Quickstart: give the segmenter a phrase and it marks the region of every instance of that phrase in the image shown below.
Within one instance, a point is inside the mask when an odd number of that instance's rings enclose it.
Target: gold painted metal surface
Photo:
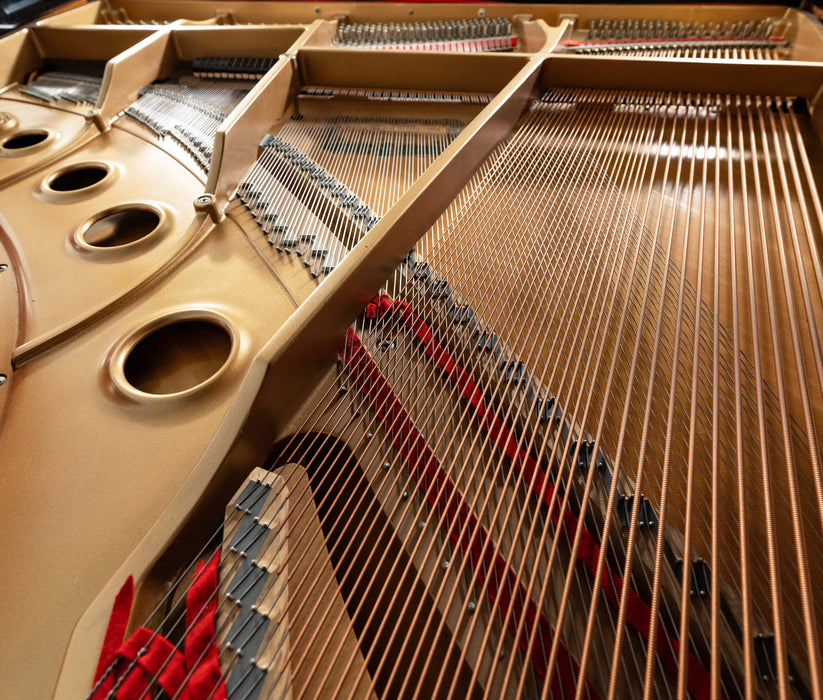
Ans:
[[[191,244],[193,216],[192,201],[203,185],[189,172],[157,149],[147,149],[145,142],[119,129],[113,129],[44,171],[38,171],[8,188],[4,211],[20,262],[19,273],[29,294],[24,305],[20,353],[93,318],[130,296]],[[85,227],[113,207],[120,207],[130,211],[148,209],[156,213],[158,220],[143,237],[126,246],[104,247],[85,244]],[[69,192],[54,191],[49,185],[49,179],[62,168],[81,167],[87,163],[100,164],[109,171],[103,180],[87,188]],[[156,173],[161,170],[175,182],[174,197],[157,181]],[[67,279],[72,289],[71,295],[66,294]]]

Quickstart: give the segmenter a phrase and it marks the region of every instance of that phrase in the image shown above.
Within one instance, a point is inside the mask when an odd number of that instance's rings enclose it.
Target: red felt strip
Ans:
[[[371,303],[375,319],[389,312],[402,314],[403,323],[423,346],[424,352],[460,391],[473,407],[481,426],[511,461],[514,467],[522,470],[525,479],[549,506],[556,496],[553,485],[547,482],[548,477],[529,454],[517,446],[517,440],[512,432],[483,401],[480,388],[468,372],[462,368],[446,349],[440,345],[430,328],[413,310],[410,304],[402,301],[392,302],[388,296],[381,293]],[[648,641],[651,625],[651,609],[630,586],[627,590],[626,621]],[[698,700],[707,700],[710,695],[710,674],[693,654],[689,653],[687,685],[690,694]],[[669,636],[658,622],[657,653],[664,668],[675,675],[678,670],[679,641]],[[583,528],[577,556],[592,575],[596,573],[600,547],[588,530]],[[619,608],[623,578],[605,566],[601,580],[601,588],[613,608]],[[555,507],[551,519],[556,528],[562,519],[562,527],[573,536],[579,525],[579,519],[567,509],[561,513]]]
[[[146,684],[137,672],[138,668],[145,672],[149,680],[156,680],[160,686],[169,696],[185,700],[200,700],[189,695],[184,685],[187,675],[187,671],[183,654],[163,636],[144,627],[139,627],[117,651],[117,655],[128,662],[135,662],[135,666],[124,681],[117,693],[118,700],[138,700],[145,697]]]
[[[112,689],[115,678],[114,668],[117,658],[117,650],[122,643],[124,638],[131,610],[134,590],[133,577],[129,576],[116,596],[112,609],[94,678],[94,686],[101,682],[89,700],[101,700],[107,696]],[[99,680],[105,675],[103,682]]]
[[[620,45],[649,44],[682,44],[686,45],[698,43],[713,42],[717,43],[726,42],[747,42],[764,41],[780,42],[785,40],[779,37],[771,37],[767,39],[754,39],[742,36],[718,36],[709,38],[693,37],[665,38],[610,39],[586,41],[582,42],[570,40],[561,41],[561,45],[574,47],[578,46],[589,47]]]
[[[138,628],[127,640],[123,641],[133,599],[133,578],[129,577],[115,599],[95,677],[95,685],[109,671],[92,696],[92,700],[103,700],[110,697],[117,682],[117,700],[135,700],[148,697],[149,684],[155,680],[168,696],[183,700],[226,699],[226,692],[219,664],[219,652],[216,645],[214,620],[216,615],[219,559],[219,549],[207,564],[199,561],[192,585],[186,595],[186,632],[183,654],[163,636],[144,627]]]
[[[434,454],[353,330],[349,329],[341,344],[341,354],[395,446],[400,451],[428,502],[442,513],[448,528],[448,536],[473,568],[481,585],[488,582],[487,593],[492,602],[497,604],[502,615],[506,616],[511,608],[510,629],[515,635],[519,620],[525,616],[528,629],[536,629],[536,638],[531,655],[531,663],[540,677],[545,678],[547,673],[546,654],[554,640],[554,632],[549,621],[540,612],[503,558],[489,547],[489,535],[464,500],[455,484],[446,475]],[[577,685],[578,665],[563,643],[558,639],[558,662],[551,689],[554,698],[573,696]],[[523,651],[528,651],[529,639],[523,635],[516,640]],[[587,682],[587,695],[599,699],[597,691]]]
[[[186,595],[186,619],[188,631],[185,640],[185,657],[186,667],[190,675],[187,685],[192,698],[212,698],[216,700],[225,700],[226,692],[219,664],[219,652],[216,645],[214,620],[216,615],[219,556],[219,549],[212,557],[208,564],[198,563],[193,583]]]

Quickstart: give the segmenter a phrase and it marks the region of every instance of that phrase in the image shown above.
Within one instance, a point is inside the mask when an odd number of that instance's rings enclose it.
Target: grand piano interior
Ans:
[[[823,30],[812,5],[671,5],[95,0],[70,3],[3,3],[8,32],[0,40],[0,533],[0,678],[8,698],[295,698],[300,697],[823,698],[823,202]]]

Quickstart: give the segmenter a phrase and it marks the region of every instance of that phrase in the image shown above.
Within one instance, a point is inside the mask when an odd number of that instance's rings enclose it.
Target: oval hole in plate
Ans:
[[[11,137],[2,143],[2,148],[8,150],[16,150],[28,148],[39,144],[46,140],[49,135],[47,131],[43,130],[28,130]]]
[[[159,213],[151,209],[139,208],[125,208],[110,212],[94,220],[85,230],[82,234],[82,240],[89,246],[101,248],[111,248],[128,245],[148,236],[159,226],[161,219]]]
[[[104,179],[110,171],[102,165],[82,165],[75,167],[66,169],[49,182],[48,187],[52,190],[60,192],[67,192],[81,190],[96,184]]]
[[[204,383],[218,372],[228,359],[232,348],[231,334],[223,327],[211,321],[198,319],[189,319],[174,322],[153,331],[139,341],[127,355],[123,368],[125,378],[132,387],[147,394],[166,395],[185,391]]]

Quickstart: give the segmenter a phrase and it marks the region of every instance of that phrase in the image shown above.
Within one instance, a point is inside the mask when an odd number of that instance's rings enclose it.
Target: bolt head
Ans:
[[[207,205],[211,203],[212,199],[213,198],[209,195],[200,195],[202,196],[198,196],[196,200],[197,204],[202,205]]]
[[[7,381],[7,375],[4,374],[0,374],[0,386],[4,385]]]
[[[8,265],[6,264],[0,264],[0,272],[3,272],[7,270],[8,269]]]
[[[13,129],[18,124],[18,120],[13,114],[6,112],[0,112],[0,131]]]

